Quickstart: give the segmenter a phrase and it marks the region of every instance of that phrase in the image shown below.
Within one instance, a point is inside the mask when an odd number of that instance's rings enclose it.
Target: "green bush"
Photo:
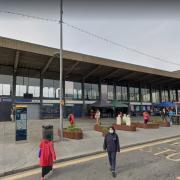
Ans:
[[[69,127],[64,129],[65,131],[76,132],[81,132],[83,130],[80,128],[78,128],[74,125],[69,125],[71,126],[67,126]]]

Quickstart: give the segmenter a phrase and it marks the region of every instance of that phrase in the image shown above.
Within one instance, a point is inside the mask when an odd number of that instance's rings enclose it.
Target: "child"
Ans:
[[[57,160],[56,159],[56,154],[55,154],[53,142],[51,140],[51,135],[47,134],[49,135],[46,135],[46,139],[41,140],[39,148],[40,148],[39,151],[40,165],[42,168],[42,180],[48,179],[47,178],[51,173],[52,175],[53,161]]]
[[[143,112],[144,124],[147,124],[150,119],[150,116],[148,112]]]

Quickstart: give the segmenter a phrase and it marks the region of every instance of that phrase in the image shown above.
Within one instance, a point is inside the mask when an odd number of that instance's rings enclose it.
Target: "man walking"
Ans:
[[[115,131],[114,127],[110,127],[109,130],[108,134],[105,136],[103,149],[106,151],[107,150],[109,160],[110,168],[113,177],[116,177],[116,156],[117,152],[120,152],[120,145],[118,136],[115,132]]]

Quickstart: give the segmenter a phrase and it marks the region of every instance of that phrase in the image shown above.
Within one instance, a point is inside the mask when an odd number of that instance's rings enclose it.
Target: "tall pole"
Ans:
[[[60,0],[60,23],[59,21],[60,25],[60,57],[59,55],[60,59],[59,58],[60,62],[60,82],[59,80],[60,86],[60,91],[59,95],[60,105],[60,130],[61,140],[63,140],[63,116],[62,103],[63,97],[62,99],[63,94],[62,90],[63,82],[62,83],[63,79],[62,76],[63,78],[63,0]]]

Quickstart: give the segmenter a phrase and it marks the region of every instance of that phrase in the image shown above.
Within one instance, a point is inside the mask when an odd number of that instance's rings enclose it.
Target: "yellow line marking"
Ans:
[[[54,164],[54,169],[66,167],[71,165],[78,164],[85,162],[86,162],[97,159],[106,157],[107,155],[107,153],[101,153],[101,154],[89,156],[89,157],[80,158],[78,159],[72,160],[65,162],[58,163]],[[133,151],[138,150],[143,148],[167,143],[180,139],[180,138],[173,138],[171,139],[149,143],[143,145],[139,145],[131,147],[124,149],[121,150],[121,153],[124,153]],[[41,169],[39,168],[32,170],[21,173],[16,174],[2,178],[2,180],[15,180],[27,177],[41,173]]]
[[[169,155],[166,157],[167,159],[172,161],[179,162],[180,161],[180,157],[179,159],[173,159],[172,157],[177,155],[180,154],[180,151],[179,153],[175,152],[177,153],[174,153],[170,155]]]
[[[165,150],[154,154],[155,156],[168,152],[176,152],[176,151],[171,149],[167,149]]]
[[[180,176],[175,178],[178,180],[180,180]]]

